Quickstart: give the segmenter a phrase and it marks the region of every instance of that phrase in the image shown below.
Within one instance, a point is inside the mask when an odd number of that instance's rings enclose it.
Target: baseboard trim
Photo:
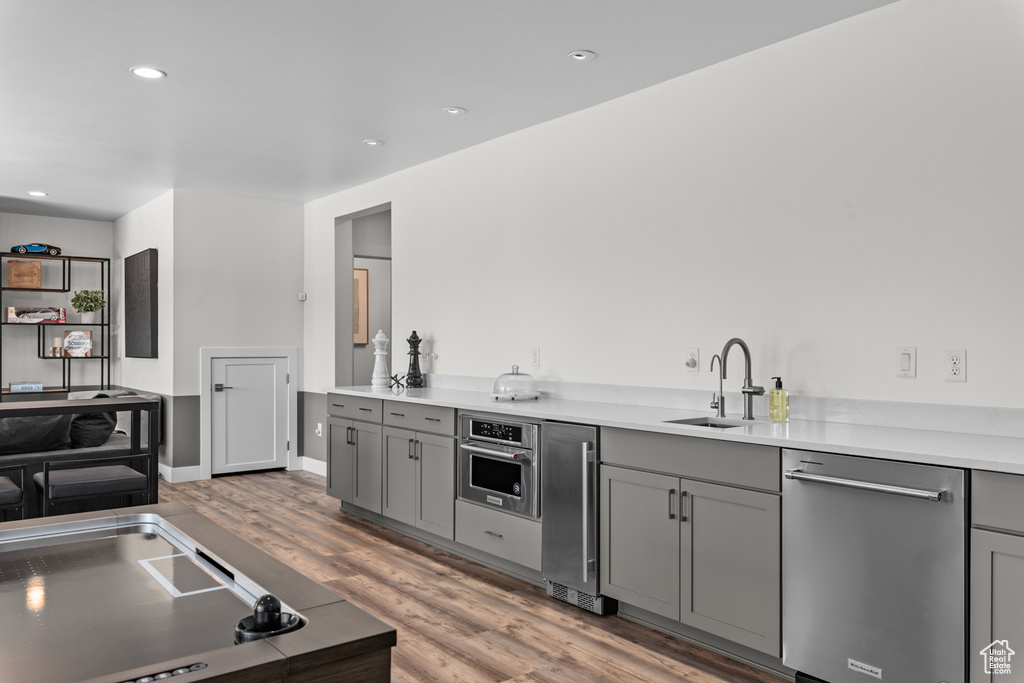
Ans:
[[[299,469],[320,475],[326,477],[327,471],[327,462],[308,457],[299,457],[300,465]]]
[[[159,464],[159,474],[162,478],[171,483],[179,483],[204,479],[201,466],[181,467],[176,468],[163,464]]]

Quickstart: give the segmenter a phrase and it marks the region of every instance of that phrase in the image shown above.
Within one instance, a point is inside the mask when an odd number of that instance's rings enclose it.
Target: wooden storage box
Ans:
[[[8,268],[8,281],[7,286],[14,288],[37,289],[42,288],[42,270],[40,261],[9,260],[7,264]]]

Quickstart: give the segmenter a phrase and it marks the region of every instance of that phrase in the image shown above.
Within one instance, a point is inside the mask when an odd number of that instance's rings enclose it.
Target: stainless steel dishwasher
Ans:
[[[828,683],[866,683],[877,680],[899,683],[964,683],[966,679],[966,547],[967,521],[965,474],[963,470],[814,452],[783,450],[783,664],[800,672],[796,681],[824,681]]]

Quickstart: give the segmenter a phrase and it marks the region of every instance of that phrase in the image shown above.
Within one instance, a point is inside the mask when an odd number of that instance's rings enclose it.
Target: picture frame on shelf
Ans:
[[[83,358],[92,357],[92,332],[88,330],[65,330],[63,342],[64,353],[65,357]]]

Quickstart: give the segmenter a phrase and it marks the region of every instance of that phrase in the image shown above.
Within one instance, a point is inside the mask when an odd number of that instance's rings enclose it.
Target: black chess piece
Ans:
[[[409,354],[410,358],[409,369],[407,375],[406,382],[407,388],[418,388],[424,386],[424,381],[422,373],[419,366],[419,347],[421,340],[414,329],[411,335],[407,340],[410,346]]]

